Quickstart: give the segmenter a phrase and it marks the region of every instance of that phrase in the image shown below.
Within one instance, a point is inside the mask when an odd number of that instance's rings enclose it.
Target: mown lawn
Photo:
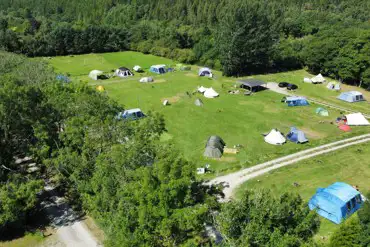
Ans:
[[[304,77],[312,78],[314,76],[303,70],[297,70],[293,71],[273,74],[259,75],[254,77],[263,80],[267,82],[281,82],[283,81],[296,84],[299,88],[296,90],[296,94],[300,95],[305,96],[332,104],[340,106],[344,108],[356,110],[360,112],[370,114],[370,92],[365,90],[361,88],[350,86],[342,84],[342,88],[341,92],[354,90],[362,92],[364,96],[368,101],[353,103],[349,103],[336,99],[340,92],[333,91],[326,88],[326,84],[316,84],[304,83],[303,80]],[[339,82],[335,80],[330,78],[326,78],[327,82]]]
[[[242,185],[236,192],[236,198],[240,197],[243,192],[247,189],[259,189],[266,188],[271,190],[274,194],[279,195],[285,192],[299,193],[305,201],[308,201],[315,192],[318,187],[326,187],[331,184],[338,181],[345,182],[352,185],[358,185],[361,192],[365,194],[370,191],[370,143],[366,143],[340,150],[311,159],[299,162],[299,163],[273,171],[267,174],[251,180]],[[339,227],[337,225],[323,218],[320,231],[317,236],[317,239],[327,238]],[[299,187],[292,186],[295,182],[299,184]]]
[[[163,136],[163,140],[173,141],[186,158],[196,162],[198,166],[203,166],[208,162],[215,173],[207,176],[214,176],[236,170],[310,147],[369,131],[370,128],[364,127],[353,128],[353,133],[343,133],[330,123],[334,119],[341,114],[337,111],[330,111],[331,117],[320,117],[315,114],[316,105],[305,107],[288,107],[280,101],[283,96],[266,90],[250,96],[228,94],[227,91],[233,88],[236,78],[228,78],[222,77],[220,72],[215,72],[215,79],[201,78],[197,76],[198,67],[192,65],[192,70],[188,72],[181,71],[158,76],[154,75],[155,83],[147,84],[138,83],[139,78],[150,73],[137,74],[133,77],[128,79],[113,78],[105,81],[91,81],[87,75],[91,69],[110,71],[120,66],[132,67],[137,64],[146,69],[152,64],[176,64],[172,60],[133,52],[118,53],[96,54],[69,57],[56,57],[49,60],[58,72],[72,74],[74,79],[88,82],[91,86],[103,85],[108,95],[127,108],[140,108],[146,113],[153,110],[161,113],[165,118],[168,132]],[[286,134],[291,126],[295,126],[305,131],[310,141],[307,145],[300,145],[289,143],[283,146],[273,146],[264,142],[262,134],[267,132],[273,128],[277,128]],[[209,136],[215,134],[221,136],[229,147],[238,144],[245,146],[238,155],[225,155],[219,160],[207,160],[202,157],[206,141]],[[207,99],[199,94],[191,95],[200,85],[213,88],[220,93],[220,97],[215,99]],[[198,97],[204,102],[204,107],[195,107],[194,102]],[[170,100],[171,106],[163,106],[162,102],[166,99]],[[294,76],[296,72],[291,72]]]

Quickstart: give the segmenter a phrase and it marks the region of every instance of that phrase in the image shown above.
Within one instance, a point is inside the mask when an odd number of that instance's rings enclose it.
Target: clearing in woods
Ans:
[[[199,66],[191,66],[191,71],[178,71],[158,76],[147,71],[152,64],[166,64],[172,67],[177,63],[168,59],[135,52],[119,52],[117,53],[94,54],[59,57],[48,59],[57,72],[71,75],[71,79],[85,81],[93,86],[102,85],[106,88],[105,93],[128,109],[138,107],[142,109],[144,113],[153,110],[162,114],[166,121],[166,126],[168,131],[162,140],[174,142],[187,159],[194,161],[198,167],[202,167],[209,162],[214,173],[205,175],[207,177],[212,177],[231,172],[311,147],[363,133],[369,132],[370,127],[354,127],[351,133],[342,133],[332,122],[340,115],[340,111],[329,109],[330,117],[321,117],[315,114],[315,109],[320,105],[314,104],[304,107],[289,107],[280,102],[283,95],[267,90],[255,93],[251,96],[245,96],[241,94],[232,95],[228,94],[229,90],[235,89],[237,79],[223,77],[220,72],[214,71],[215,77],[211,79],[197,76]],[[286,81],[296,83],[300,88],[297,93],[319,98],[324,98],[331,102],[360,110],[367,106],[367,102],[352,104],[341,102],[333,97],[339,94],[325,89],[317,90],[325,85],[303,84],[302,79],[308,74],[301,70],[284,73],[255,76],[266,81]],[[305,130],[310,142],[303,145],[299,145],[289,142],[282,146],[275,146],[265,143],[262,134],[268,132],[274,127],[286,134],[292,126]],[[239,144],[243,147],[237,155],[227,154],[223,159],[217,160],[204,159],[203,154],[206,141],[210,135],[220,135],[229,147]],[[92,81],[87,75],[91,70],[96,69],[110,73],[117,68],[122,66],[131,68],[135,65],[139,65],[146,71],[142,74],[136,73],[134,77],[122,79],[116,77],[106,80]],[[199,93],[195,93],[198,86],[213,87],[220,95],[217,99],[208,99]],[[140,83],[139,79],[144,76],[153,76],[154,80],[162,83]],[[201,107],[196,106],[194,102],[199,97],[205,104]],[[167,98],[171,104],[165,107],[162,103]]]

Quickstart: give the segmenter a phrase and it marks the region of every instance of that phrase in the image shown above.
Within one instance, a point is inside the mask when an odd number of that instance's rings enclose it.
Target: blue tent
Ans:
[[[56,79],[59,81],[66,82],[64,83],[69,83],[71,80],[70,81],[69,77],[62,75],[61,76],[60,74],[56,76]]]
[[[310,210],[316,210],[318,214],[325,218],[339,225],[343,220],[347,218],[355,212],[362,206],[363,202],[360,193],[355,189],[351,186],[345,183],[337,182],[326,188],[319,188],[314,196],[310,200],[308,205],[309,205]]]
[[[286,135],[287,139],[298,144],[299,143],[303,143],[308,142],[308,140],[305,135],[303,131],[299,130],[296,128],[295,127],[291,127],[291,129],[289,133]]]
[[[337,98],[338,99],[348,102],[352,103],[355,102],[363,101],[365,100],[362,94],[362,93],[355,91],[350,91],[348,92],[344,92],[340,94]]]
[[[306,98],[302,97],[295,96],[291,97],[287,97],[285,101],[288,105],[289,106],[304,106],[309,105],[309,104]]]
[[[154,65],[150,67],[150,72],[158,74],[163,74],[167,72],[166,67],[165,65]]]

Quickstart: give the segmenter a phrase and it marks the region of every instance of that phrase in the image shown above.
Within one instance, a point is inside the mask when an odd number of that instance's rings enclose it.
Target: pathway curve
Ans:
[[[234,189],[235,189],[245,182],[251,179],[269,172],[276,169],[293,164],[299,161],[307,159],[320,155],[331,152],[354,145],[364,143],[370,141],[370,134],[362,135],[338,141],[312,148],[289,155],[276,159],[251,167],[227,175],[221,176],[209,181],[208,184],[217,185],[223,185],[224,187],[223,191],[225,196],[221,201],[227,201],[231,199],[233,194]]]

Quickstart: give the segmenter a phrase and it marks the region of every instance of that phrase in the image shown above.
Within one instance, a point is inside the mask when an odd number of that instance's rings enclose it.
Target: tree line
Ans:
[[[65,0],[46,1],[36,0],[5,0],[0,3],[2,11],[0,15],[0,45],[9,51],[34,56],[49,56],[127,50],[134,50],[171,58],[181,62],[201,64],[222,70],[225,75],[231,76],[287,70],[306,67],[311,73],[320,73],[354,85],[360,85],[366,88],[370,86],[369,50],[370,38],[370,9],[369,2],[365,0],[311,0],[307,1],[275,0],[271,1],[243,0],[160,0],[156,1],[140,0],[131,1],[125,0],[106,0],[73,2]]]

